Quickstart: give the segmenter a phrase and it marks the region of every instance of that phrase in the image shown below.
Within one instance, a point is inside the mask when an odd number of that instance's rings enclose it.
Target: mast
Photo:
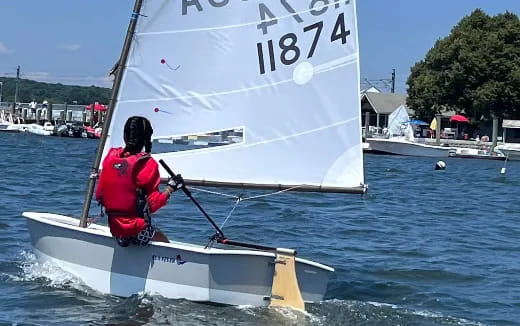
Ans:
[[[101,162],[104,147],[108,136],[108,132],[112,117],[114,108],[117,103],[118,95],[123,75],[123,71],[126,64],[136,26],[141,9],[143,0],[136,0],[127,32],[121,55],[117,65],[118,67],[115,76],[109,107],[103,127],[102,133],[93,167],[90,174],[80,222],[80,227],[87,227],[87,219],[99,169]]]

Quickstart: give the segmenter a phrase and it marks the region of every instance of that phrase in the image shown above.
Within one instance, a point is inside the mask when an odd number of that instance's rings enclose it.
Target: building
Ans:
[[[365,121],[368,112],[370,115],[369,126],[377,126],[383,128],[388,125],[388,116],[394,111],[402,105],[406,106],[406,101],[407,95],[403,94],[373,92],[372,92],[362,92],[361,97],[362,126],[366,126]],[[408,114],[413,117],[414,113],[412,109],[407,108]]]

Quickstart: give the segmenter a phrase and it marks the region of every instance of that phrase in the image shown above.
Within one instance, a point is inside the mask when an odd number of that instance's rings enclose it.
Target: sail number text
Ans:
[[[298,45],[298,39],[296,33],[287,33],[278,40],[278,43],[280,62],[285,65],[291,65],[298,61],[302,54],[302,50]],[[257,44],[257,50],[259,62],[259,68],[260,74],[266,74],[266,65],[268,65],[271,72],[276,70],[276,59],[275,48],[273,40],[268,40],[266,45],[262,42]],[[350,34],[350,30],[346,30],[345,23],[344,13],[339,14],[334,26],[330,35],[330,42],[341,41],[343,45],[347,42],[347,38]],[[303,28],[303,33],[314,32],[314,36],[313,41],[306,55],[307,58],[311,58],[314,54],[323,29],[323,21],[318,22]],[[264,48],[267,47],[267,54],[264,55]],[[265,57],[269,58],[267,63]]]
[[[202,12],[206,9],[211,8],[223,8],[230,4],[231,0],[181,0],[181,10],[183,16],[195,11]],[[326,12],[331,5],[333,4],[336,9],[340,8],[340,2],[349,5],[351,0],[310,0],[309,6],[308,8],[313,16],[318,16]],[[267,34],[267,28],[268,26],[277,24],[277,19],[273,11],[264,3],[259,3],[258,6],[261,20],[265,22],[259,24],[258,28],[263,30],[263,34]],[[289,2],[289,0],[278,0],[286,12],[291,15],[298,23],[302,23],[303,19],[298,14],[294,8]],[[249,3],[249,0],[241,0],[242,3]],[[275,0],[269,0],[269,4],[272,5]],[[290,0],[299,2],[304,0]],[[233,0],[233,2],[238,2],[238,0]]]

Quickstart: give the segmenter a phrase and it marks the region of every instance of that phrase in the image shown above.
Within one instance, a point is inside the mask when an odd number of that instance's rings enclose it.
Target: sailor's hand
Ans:
[[[176,177],[170,177],[170,179],[168,181],[167,186],[171,188],[174,191],[181,189],[183,186],[184,188],[184,180],[181,175],[182,174],[178,174],[174,176]]]

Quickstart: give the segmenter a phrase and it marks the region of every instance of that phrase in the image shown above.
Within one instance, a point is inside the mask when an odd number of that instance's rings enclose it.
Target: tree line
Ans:
[[[50,103],[88,104],[96,102],[107,104],[109,101],[112,89],[94,86],[78,86],[64,85],[59,83],[55,84],[41,82],[25,79],[20,79],[18,86],[18,102],[26,103],[35,100],[39,103],[46,101]],[[14,102],[16,83],[16,78],[0,77],[0,82],[3,82],[2,91],[2,102]]]
[[[408,79],[408,106],[414,110],[418,116],[427,119],[435,115],[450,111],[465,114],[474,122],[496,118],[520,119],[520,21],[517,15],[508,12],[494,16],[487,15],[484,11],[477,9],[468,16],[464,17],[452,30],[449,36],[438,40],[422,60],[416,63],[411,69],[411,73]]]

